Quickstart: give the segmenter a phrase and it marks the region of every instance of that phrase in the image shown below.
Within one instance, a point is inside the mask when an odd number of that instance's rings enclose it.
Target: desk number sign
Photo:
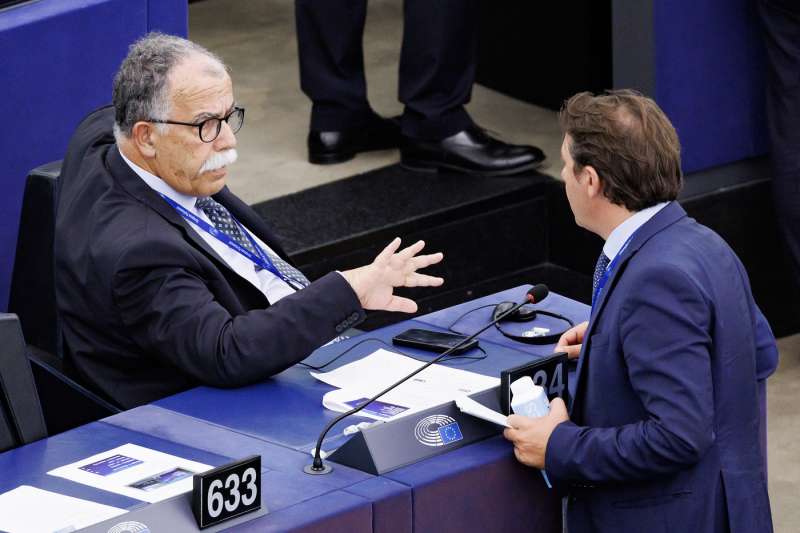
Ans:
[[[261,508],[260,478],[261,474],[261,458],[258,454],[232,463],[227,464],[194,476],[193,481],[192,509],[198,524],[199,528],[203,529]]]
[[[549,400],[559,396],[568,404],[569,391],[567,386],[568,370],[568,357],[566,353],[557,353],[543,359],[513,368],[501,371],[501,407],[503,414],[511,414],[510,407],[511,395],[510,384],[519,378],[525,376],[530,376],[535,384],[544,388]]]

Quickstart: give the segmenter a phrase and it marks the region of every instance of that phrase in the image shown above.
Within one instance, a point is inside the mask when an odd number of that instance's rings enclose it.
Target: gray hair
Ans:
[[[151,32],[132,44],[114,79],[113,86],[113,104],[115,108],[114,134],[118,138],[122,135],[129,137],[136,122],[150,120],[167,120],[171,107],[168,77],[173,68],[187,58],[195,54],[204,55],[212,61],[212,74],[223,74],[228,71],[220,58],[203,47],[186,39],[156,32]],[[159,124],[163,131],[166,125]]]

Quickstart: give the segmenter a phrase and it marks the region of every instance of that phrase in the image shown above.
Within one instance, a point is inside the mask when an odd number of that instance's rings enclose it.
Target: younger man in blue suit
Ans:
[[[753,300],[745,269],[721,237],[689,217],[675,200],[682,184],[678,137],[668,119],[653,101],[631,91],[614,91],[605,95],[577,94],[566,103],[560,115],[564,138],[561,152],[566,193],[577,224],[607,240],[595,269],[591,319],[564,334],[559,347],[578,359],[576,391],[569,412],[559,398],[552,402],[550,415],[537,420],[511,415],[506,433],[520,462],[542,469],[569,493],[567,518],[570,533],[587,531],[700,532],[750,532],[773,531],[759,431],[757,380],[772,374],[777,365],[777,349],[769,326]]]

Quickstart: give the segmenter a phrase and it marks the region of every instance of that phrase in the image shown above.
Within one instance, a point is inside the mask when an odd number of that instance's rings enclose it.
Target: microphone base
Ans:
[[[333,471],[333,467],[324,462],[321,468],[314,468],[313,464],[305,466],[303,470],[306,474],[313,475],[325,475],[330,473]]]

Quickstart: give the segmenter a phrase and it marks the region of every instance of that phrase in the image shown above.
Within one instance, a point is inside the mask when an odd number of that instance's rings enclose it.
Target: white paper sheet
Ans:
[[[126,513],[126,510],[96,503],[28,486],[23,485],[0,495],[0,530],[12,533],[39,533],[77,530]]]
[[[461,396],[475,393],[498,385],[500,379],[440,365],[432,365],[385,395],[380,400],[361,411],[359,415],[378,420],[389,420],[453,400]],[[310,372],[315,378],[340,389],[327,393],[322,400],[326,408],[340,412],[346,411],[358,404],[358,400],[366,400],[425,364],[419,361],[380,348],[368,356],[326,373]]]
[[[213,467],[133,444],[126,444],[119,447],[52,470],[48,474],[151,503],[157,502],[192,490],[192,476]]]
[[[470,415],[496,424],[505,427],[511,427],[507,421],[507,416],[491,409],[466,396],[464,396],[455,400],[457,407],[463,412]]]

